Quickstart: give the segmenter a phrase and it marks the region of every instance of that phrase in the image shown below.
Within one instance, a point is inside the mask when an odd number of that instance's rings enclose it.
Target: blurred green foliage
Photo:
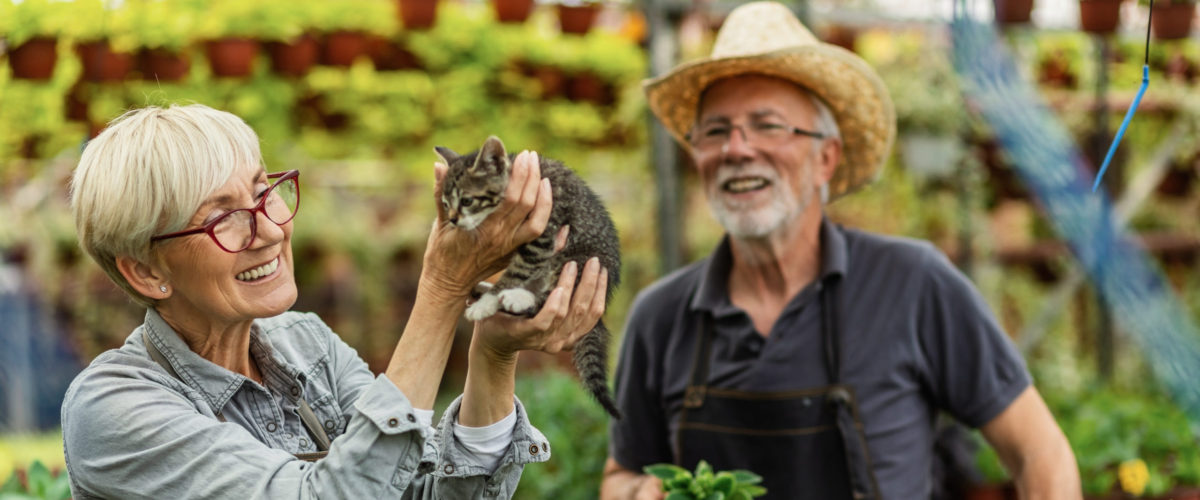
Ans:
[[[64,500],[70,498],[70,488],[67,474],[61,472],[56,474],[51,472],[41,461],[35,461],[24,473],[23,480],[16,475],[11,476],[7,482],[0,487],[0,500]]]
[[[603,469],[607,454],[607,432],[608,416],[581,386],[579,381],[573,376],[557,370],[549,370],[530,374],[524,374],[518,378],[515,393],[524,405],[531,422],[546,435],[551,447],[551,458],[546,462],[526,465],[514,499],[519,500],[540,500],[544,499],[581,500],[598,498]]]

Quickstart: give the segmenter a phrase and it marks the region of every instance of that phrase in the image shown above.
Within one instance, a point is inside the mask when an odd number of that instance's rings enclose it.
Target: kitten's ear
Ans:
[[[502,172],[506,170],[508,165],[508,156],[501,140],[495,136],[490,136],[485,142],[480,150],[476,160],[476,167],[484,166],[487,171]]]
[[[457,159],[461,155],[459,155],[452,150],[448,148],[440,146],[435,146],[434,149],[435,154],[437,154],[445,165],[449,166],[453,160]]]

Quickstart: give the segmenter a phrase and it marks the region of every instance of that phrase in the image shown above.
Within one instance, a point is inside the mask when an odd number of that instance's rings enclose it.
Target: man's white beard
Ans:
[[[732,237],[742,239],[755,239],[769,236],[782,228],[807,209],[812,200],[811,189],[802,189],[803,197],[799,199],[773,168],[760,165],[730,166],[723,165],[718,169],[716,181],[709,185],[707,199],[713,215]],[[768,180],[770,184],[767,188],[772,198],[764,205],[754,206],[728,199],[721,186],[731,178],[747,176],[757,176]]]

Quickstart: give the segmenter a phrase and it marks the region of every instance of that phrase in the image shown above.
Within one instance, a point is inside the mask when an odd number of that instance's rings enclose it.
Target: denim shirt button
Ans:
[[[301,448],[308,448],[309,446],[309,441],[305,438],[300,438],[299,440],[299,444]]]
[[[290,392],[292,396],[297,397],[299,396],[301,391],[299,386],[293,386],[290,388]]]
[[[410,423],[414,423],[416,422],[416,418],[413,414],[409,413],[411,414],[407,414],[406,418]]]
[[[266,424],[266,430],[271,433],[274,433],[277,429],[277,424],[273,422],[270,422]]]
[[[335,426],[335,422],[332,420],[326,420],[324,423],[324,427],[328,430],[333,430]]]
[[[550,452],[549,447],[547,443],[543,442],[542,445],[542,449],[547,452]]]
[[[453,465],[451,464],[446,464],[443,469],[444,473],[447,474],[453,474],[453,473],[455,469]]]
[[[390,427],[396,427],[400,424],[398,419],[393,417],[388,419],[387,424]]]
[[[529,452],[533,455],[534,455],[538,454],[539,450],[537,444],[531,444],[529,448]]]

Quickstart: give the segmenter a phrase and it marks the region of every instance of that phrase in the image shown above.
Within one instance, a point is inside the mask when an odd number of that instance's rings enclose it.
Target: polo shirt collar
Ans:
[[[248,378],[218,365],[202,357],[190,349],[178,333],[170,327],[157,311],[151,308],[147,310],[144,325],[149,341],[153,342],[185,384],[200,393],[215,411],[219,412],[240,388],[247,383],[253,384]],[[281,358],[272,347],[269,339],[256,322],[251,325],[250,350],[258,365],[267,386],[288,387],[298,380],[302,383],[305,377],[298,369]]]
[[[714,316],[720,316],[738,311],[729,299],[728,292],[728,280],[732,267],[732,255],[728,234],[721,241],[708,260],[703,265],[702,276],[690,304],[690,309],[711,311]],[[848,267],[848,253],[843,229],[823,216],[821,220],[820,234],[821,256],[821,279],[824,283],[834,276],[844,276]]]

